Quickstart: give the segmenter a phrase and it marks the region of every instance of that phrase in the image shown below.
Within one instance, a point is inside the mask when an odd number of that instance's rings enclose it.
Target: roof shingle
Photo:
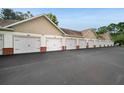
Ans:
[[[82,36],[81,32],[80,32],[76,30],[69,29],[65,28],[61,28],[65,33],[71,36],[73,36],[82,37]]]
[[[90,29],[86,29],[82,31],[81,30],[82,35],[86,38],[95,39],[97,39],[97,35],[95,31],[96,30],[92,28]]]
[[[20,20],[6,20],[0,19],[0,26],[3,27],[11,24],[19,21]]]

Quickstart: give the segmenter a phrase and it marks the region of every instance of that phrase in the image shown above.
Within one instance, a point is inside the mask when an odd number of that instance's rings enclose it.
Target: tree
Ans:
[[[116,33],[117,31],[117,25],[113,23],[112,23],[108,25],[108,31],[111,33]]]
[[[30,11],[28,11],[25,13],[20,12],[16,11],[11,10],[13,9],[3,8],[1,11],[0,17],[2,18],[0,19],[5,19],[6,21],[6,19],[19,20],[23,20],[28,18],[33,17],[33,16]]]
[[[33,15],[29,12],[31,11],[27,11],[27,13],[17,12],[16,13],[16,19],[18,20],[22,20],[27,19],[31,17],[33,17]]]
[[[108,27],[107,26],[103,26],[99,28],[98,29],[97,35],[98,34],[102,34],[108,32]]]
[[[1,10],[1,14],[0,15],[1,19],[15,19],[16,17],[16,15],[15,13],[12,9],[8,9],[6,8]]]
[[[119,34],[115,36],[113,36],[113,39],[115,43],[121,43],[119,44],[124,45],[124,33],[120,34]]]
[[[117,29],[119,33],[123,33],[124,31],[124,22],[121,22],[117,24]]]
[[[53,14],[51,13],[47,13],[49,14],[46,14],[49,19],[57,25],[58,25],[59,21],[58,23],[57,17]]]

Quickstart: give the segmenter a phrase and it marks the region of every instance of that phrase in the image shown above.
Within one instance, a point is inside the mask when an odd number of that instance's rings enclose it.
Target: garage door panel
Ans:
[[[27,53],[36,52],[40,52],[40,38],[39,37],[35,38],[37,37],[27,37],[15,36],[14,39],[14,51],[15,55],[17,53]]]
[[[104,41],[101,41],[101,47],[104,47]]]
[[[40,52],[40,38],[31,38],[27,41],[29,42],[28,46],[29,48],[29,52]]]
[[[95,44],[97,48],[98,47],[100,46],[100,41],[99,40],[95,40]]]
[[[0,34],[0,55],[2,55],[3,43],[3,35]]]
[[[15,37],[14,40],[14,53],[26,53],[27,51],[27,45],[26,38],[22,37],[24,38],[20,37]]]
[[[80,48],[86,48],[87,42],[86,44],[86,40],[81,39],[80,38],[79,43]]]
[[[76,49],[76,44],[77,46],[76,42],[76,39],[66,39],[66,45],[67,49]]]
[[[47,42],[46,40],[47,44],[47,51],[58,51],[62,49],[62,39],[58,38],[47,38]]]
[[[93,40],[89,40],[88,42],[89,46],[89,48],[93,48],[94,46],[94,41]]]

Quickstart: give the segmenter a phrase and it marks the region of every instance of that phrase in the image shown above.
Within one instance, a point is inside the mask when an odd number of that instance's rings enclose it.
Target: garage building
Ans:
[[[90,29],[86,29],[82,31],[81,32],[83,36],[83,37],[87,39],[87,48],[90,48],[99,47],[99,42],[98,41],[96,32],[94,28],[88,28]]]
[[[86,48],[86,41],[84,37],[83,36],[80,31],[69,29],[65,28],[61,28],[67,35],[66,34],[65,41],[65,46],[67,50],[75,49],[79,49]]]
[[[9,55],[13,54],[30,53],[38,52],[55,51],[60,51],[76,49],[88,48],[92,48],[100,46],[101,42],[101,40],[98,44],[98,40],[95,32],[94,29],[87,29],[82,31],[72,30],[73,29],[60,28],[56,25],[45,15],[40,15],[38,16],[32,17],[28,19],[20,21],[16,20],[0,20],[0,55]],[[108,44],[112,45],[112,43],[110,39],[108,43],[108,40],[106,43],[108,46]],[[105,42],[103,42],[101,43],[105,45]],[[104,37],[102,36],[101,36],[102,38]],[[104,39],[103,41],[105,41]]]
[[[101,40],[101,46],[103,47],[114,46],[114,41],[113,43],[112,38],[110,34],[108,33],[103,33],[105,34],[100,34],[98,38]]]
[[[0,25],[4,27],[1,28],[8,29],[14,29],[11,31],[0,31],[0,44],[2,41],[1,39],[5,40],[4,41],[4,43],[10,43],[4,47],[8,49],[1,52],[0,53],[6,55],[25,53],[41,52],[50,51],[62,50],[63,42],[63,35],[65,35],[65,33],[50,20],[49,19],[48,17],[44,15],[40,15],[40,16],[33,17],[25,20],[19,21],[12,23],[9,24],[9,22],[5,24],[5,22],[2,22]],[[0,48],[1,46],[1,50],[2,49],[2,45],[1,44]],[[10,51],[12,52],[7,52]],[[2,24],[4,25],[1,25]],[[6,53],[3,53],[4,52]]]

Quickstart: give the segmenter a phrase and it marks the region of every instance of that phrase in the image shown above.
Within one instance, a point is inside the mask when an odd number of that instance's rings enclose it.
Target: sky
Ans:
[[[47,13],[52,13],[56,15],[59,22],[59,27],[70,28],[70,29],[79,30],[79,31],[84,29],[91,28],[99,28],[100,26],[104,26],[109,24],[112,23],[124,22],[124,8],[15,8],[14,11],[19,11],[23,12],[30,11],[33,15],[37,15]]]

